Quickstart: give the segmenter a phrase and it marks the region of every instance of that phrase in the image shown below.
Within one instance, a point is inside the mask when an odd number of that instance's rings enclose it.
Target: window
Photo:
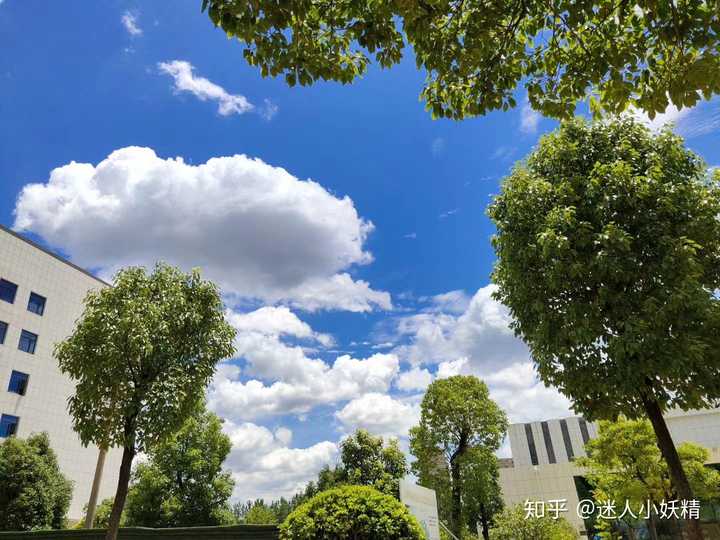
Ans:
[[[24,373],[13,370],[11,374],[10,381],[8,388],[8,392],[16,393],[20,395],[25,395],[29,378],[29,375]]]
[[[17,427],[19,422],[19,418],[15,416],[3,414],[0,417],[0,437],[9,437],[13,435],[17,432]]]
[[[8,327],[8,324],[2,321],[0,321],[0,344],[4,344],[5,339]]]
[[[584,418],[580,418],[579,420],[579,424],[583,441],[584,446],[585,445],[589,442],[590,438],[588,430],[587,424]]]
[[[524,427],[530,455],[532,465],[538,465],[538,457],[537,453],[531,424],[525,424]]]
[[[560,420],[560,424],[563,440],[565,447],[567,456],[569,461],[574,461],[574,453],[570,436],[566,420]]]
[[[556,459],[553,445],[549,429],[549,426],[547,422],[541,422],[541,427],[544,441],[548,458],[550,464],[556,463]]]
[[[18,348],[21,350],[30,354],[34,354],[37,342],[38,336],[28,331],[23,329],[21,335]]]
[[[31,292],[28,303],[27,310],[41,316],[42,316],[45,308],[46,298],[33,292]]]
[[[0,299],[9,303],[14,303],[17,290],[17,285],[9,281],[0,278]]]

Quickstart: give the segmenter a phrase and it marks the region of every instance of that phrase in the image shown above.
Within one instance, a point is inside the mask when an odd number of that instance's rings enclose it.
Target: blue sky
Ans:
[[[489,241],[493,228],[483,212],[502,177],[555,123],[529,111],[520,92],[518,109],[460,122],[431,120],[418,98],[423,80],[411,57],[389,72],[373,69],[354,85],[320,84],[307,88],[288,88],[282,80],[263,79],[242,60],[241,46],[216,29],[199,10],[200,0],[165,2],[0,0],[0,219],[105,277],[124,264],[150,264],[160,258],[185,267],[199,265],[223,286],[233,322],[239,328],[239,357],[223,366],[209,392],[209,404],[224,417],[235,447],[228,462],[238,481],[237,498],[290,494],[337,456],[337,441],[358,426],[403,439],[416,414],[423,389],[434,377],[471,372],[485,379],[514,422],[567,414],[568,402],[536,382],[526,350],[507,330],[507,313],[490,298],[489,278],[494,258]],[[711,165],[720,163],[717,149],[720,115],[714,102],[690,111],[671,110],[653,125],[670,120]]]

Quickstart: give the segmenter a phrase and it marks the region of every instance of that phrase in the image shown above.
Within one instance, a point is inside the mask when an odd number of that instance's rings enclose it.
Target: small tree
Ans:
[[[72,484],[60,471],[55,454],[50,445],[47,433],[33,434],[24,440],[14,437],[7,438],[0,445],[0,530],[13,531],[24,531],[40,529],[63,529],[66,514],[72,495]]]
[[[408,472],[407,462],[404,454],[399,448],[397,439],[392,439],[385,445],[382,437],[374,436],[365,430],[360,429],[341,442],[341,451],[342,471],[340,475],[340,482],[357,485],[369,485],[382,492],[390,495],[399,496],[399,482]]]
[[[592,124],[579,120],[569,122],[543,139],[526,161],[515,168],[488,212],[498,228],[493,242],[498,258],[493,278],[498,287],[496,297],[511,309],[515,330],[529,346],[541,379],[572,399],[575,410],[590,419],[609,418],[622,414],[632,419],[644,416],[650,420],[679,498],[693,500],[693,493],[662,414],[669,408],[705,408],[720,396],[720,298],[715,293],[720,286],[720,189],[700,158],[685,148],[681,139],[666,131],[657,135],[627,117]],[[691,539],[703,538],[698,522],[689,521]]]
[[[526,517],[523,506],[518,506],[507,508],[495,518],[495,526],[491,529],[490,540],[575,540],[580,537],[571,524],[565,519],[561,517],[555,519],[548,515],[541,517]]]
[[[280,527],[280,540],[313,540],[322,539],[345,540],[424,540],[424,535],[420,526],[404,505],[392,496],[384,494],[368,486],[343,486],[322,492],[294,510]]]
[[[115,540],[127,494],[133,459],[138,452],[149,452],[179,429],[198,404],[218,362],[234,353],[232,341],[236,332],[224,319],[222,302],[215,285],[202,280],[198,271],[187,274],[165,264],[158,264],[149,276],[143,268],[128,268],[116,274],[113,287],[90,292],[85,300],[85,310],[72,335],[56,347],[55,353],[61,369],[76,381],[76,391],[69,401],[74,427],[84,444],[95,444],[102,448],[121,446],[123,450],[117,490],[106,539]]]
[[[93,525],[95,528],[106,529],[108,528],[109,521],[113,505],[113,497],[105,498],[97,505],[95,518]],[[85,519],[79,521],[74,527],[76,529],[81,529],[85,528]],[[123,512],[120,525],[124,527],[125,521],[125,515]],[[86,517],[88,510],[88,506],[85,504],[84,510],[84,514]]]
[[[474,376],[456,376],[435,381],[429,386],[422,402],[420,424],[410,430],[410,450],[417,459],[412,468],[419,478],[421,484],[441,492],[450,492],[449,500],[451,529],[456,536],[460,536],[463,520],[463,481],[464,469],[471,465],[476,468],[472,474],[479,475],[477,468],[484,466],[497,470],[497,461],[492,459],[479,460],[479,456],[488,456],[499,448],[507,429],[507,419],[505,414],[489,396],[488,387]],[[482,489],[479,481],[475,486],[477,490]],[[486,497],[476,491],[473,496]]]
[[[235,522],[228,500],[232,494],[234,483],[229,472],[223,471],[222,466],[231,449],[230,438],[222,432],[222,420],[211,412],[199,410],[185,422],[181,429],[151,450],[148,462],[138,465],[134,473],[134,481],[129,491],[125,511],[127,526],[170,527],[224,525]]]
[[[577,464],[587,469],[586,478],[592,487],[595,499],[601,501],[628,501],[635,515],[640,515],[640,507],[648,502],[659,505],[661,501],[675,499],[667,466],[660,453],[651,424],[644,420],[621,420],[615,422],[601,421],[598,437],[588,442],[586,446],[587,457],[578,459]],[[720,473],[704,465],[710,455],[706,449],[691,443],[683,443],[678,448],[678,453],[695,494],[706,502],[715,499],[720,495]],[[658,540],[656,516],[651,513],[647,524],[652,540]],[[627,522],[632,527],[634,522]]]
[[[238,522],[250,525],[267,525],[279,523],[278,517],[272,508],[266,505],[263,499],[258,499],[254,501],[249,501],[242,505],[237,506],[235,511]]]

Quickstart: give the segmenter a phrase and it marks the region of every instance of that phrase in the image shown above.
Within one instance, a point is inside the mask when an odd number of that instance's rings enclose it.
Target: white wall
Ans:
[[[17,436],[23,438],[34,432],[46,431],[64,474],[74,482],[73,497],[68,518],[77,519],[82,517],[83,506],[87,503],[98,451],[95,446],[84,448],[72,428],[66,402],[75,389],[73,383],[59,371],[52,353],[54,345],[69,335],[82,312],[82,301],[89,290],[104,286],[103,283],[13,235],[4,229],[0,229],[0,277],[19,285],[14,305],[0,300],[0,320],[8,323],[9,327],[4,344],[0,346],[0,412],[20,417]],[[114,494],[121,455],[120,450],[114,449],[108,452],[100,495],[101,499]],[[30,374],[26,394],[22,396],[7,391],[12,369]],[[35,355],[18,350],[18,342],[22,328],[39,335]],[[47,298],[44,314],[40,316],[26,310],[31,290]]]

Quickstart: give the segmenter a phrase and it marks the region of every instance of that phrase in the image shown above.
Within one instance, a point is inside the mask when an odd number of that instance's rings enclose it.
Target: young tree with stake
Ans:
[[[667,463],[676,497],[690,501],[694,495],[662,414],[672,406],[684,409],[709,407],[720,395],[720,298],[715,294],[720,285],[720,187],[699,157],[686,149],[681,139],[667,130],[657,135],[628,117],[598,122],[570,121],[543,139],[529,157],[512,171],[488,212],[498,228],[493,242],[498,259],[493,278],[498,287],[496,298],[511,309],[515,331],[529,346],[541,379],[572,399],[575,410],[590,419],[610,419],[621,413],[629,418],[647,417],[652,424],[662,456]],[[689,539],[703,538],[698,522],[688,522]]]
[[[223,305],[215,284],[202,280],[197,270],[187,274],[160,262],[151,274],[138,267],[122,270],[115,277],[114,286],[89,293],[85,300],[85,310],[72,335],[56,346],[55,353],[61,369],[76,381],[76,392],[68,401],[74,427],[84,444],[94,444],[102,448],[121,446],[123,451],[117,489],[111,514],[106,539],[115,540],[128,489],[133,459],[140,452],[147,452],[178,430],[204,397],[204,392],[218,361],[232,356],[235,331],[224,319]]]

